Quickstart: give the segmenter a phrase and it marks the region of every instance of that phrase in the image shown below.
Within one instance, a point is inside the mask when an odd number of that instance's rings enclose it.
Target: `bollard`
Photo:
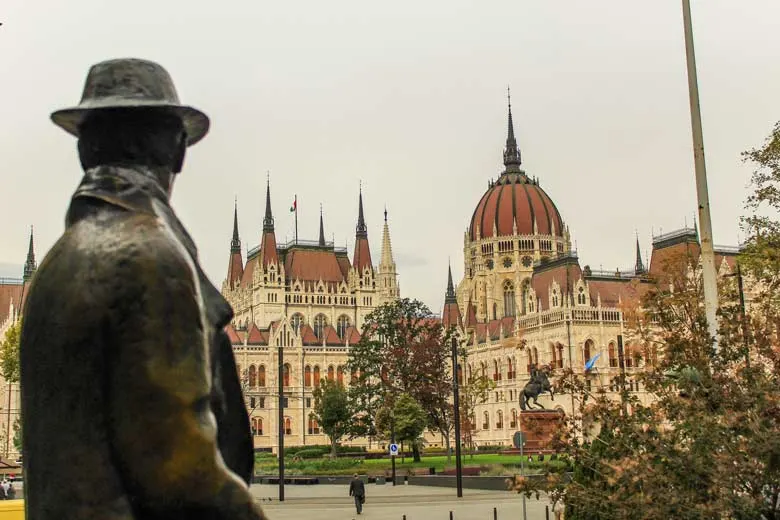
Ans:
[[[549,505],[545,505],[545,519],[548,520],[549,520]]]
[[[453,520],[453,513],[451,510],[449,513],[449,520]]]
[[[403,520],[407,520],[406,517],[405,513],[403,516]]]
[[[497,509],[495,506],[493,509],[493,519],[496,520],[498,519],[497,510]]]

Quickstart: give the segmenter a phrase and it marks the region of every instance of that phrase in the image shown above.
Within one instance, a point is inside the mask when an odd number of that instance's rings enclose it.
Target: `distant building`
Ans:
[[[319,240],[294,240],[285,244],[277,244],[269,183],[267,187],[265,217],[259,246],[250,248],[243,262],[236,207],[227,273],[221,291],[233,307],[236,316],[227,330],[232,342],[240,376],[243,382],[256,447],[272,448],[278,444],[278,346],[284,347],[283,383],[285,390],[285,431],[290,445],[329,444],[313,416],[313,392],[323,377],[346,382],[345,366],[349,347],[358,341],[365,317],[376,307],[399,297],[398,276],[393,258],[386,210],[379,265],[373,266],[361,192],[359,196],[354,252],[350,261],[347,250],[325,240],[324,219],[320,214]]]
[[[21,278],[0,278],[0,342],[4,338],[6,332],[20,317],[29,284],[37,268],[34,251],[34,237],[31,229],[27,256]],[[14,458],[19,455],[12,441],[14,433],[13,426],[20,414],[19,383],[9,383],[0,374],[0,454],[6,458]]]
[[[460,376],[479,373],[493,379],[497,385],[486,404],[478,406],[472,421],[478,426],[473,439],[480,445],[511,445],[512,436],[518,429],[519,399],[533,365],[548,365],[556,372],[567,366],[584,374],[585,363],[600,354],[587,378],[588,384],[618,392],[615,379],[618,374],[618,335],[624,335],[625,362],[630,390],[644,399],[649,398],[634,375],[654,359],[645,355],[625,328],[624,310],[637,303],[648,288],[650,277],[662,274],[665,259],[678,254],[689,254],[696,259],[700,252],[697,228],[687,228],[654,237],[649,266],[644,263],[637,238],[634,266],[628,269],[609,271],[581,268],[577,254],[572,248],[568,227],[550,196],[542,188],[538,178],[529,176],[521,167],[521,154],[516,142],[510,105],[503,171],[482,196],[473,212],[464,236],[464,277],[455,289],[450,272],[442,318],[446,326],[456,326],[467,341],[467,359]],[[737,248],[716,247],[716,266],[723,275],[734,269]],[[571,413],[571,400],[559,395],[552,401],[549,394],[538,399],[545,407]]]

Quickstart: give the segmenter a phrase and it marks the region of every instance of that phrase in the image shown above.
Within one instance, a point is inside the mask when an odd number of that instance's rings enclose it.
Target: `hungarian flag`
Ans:
[[[296,197],[293,202],[292,206],[290,208],[290,212],[295,212],[297,209],[297,197]]]

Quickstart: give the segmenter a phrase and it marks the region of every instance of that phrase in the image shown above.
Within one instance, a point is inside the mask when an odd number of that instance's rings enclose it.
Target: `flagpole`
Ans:
[[[297,245],[298,239],[298,229],[297,208],[297,194],[295,194],[294,199],[294,207],[295,227],[295,242]]]

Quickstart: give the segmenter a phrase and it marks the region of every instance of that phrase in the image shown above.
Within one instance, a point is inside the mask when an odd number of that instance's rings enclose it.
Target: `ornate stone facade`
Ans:
[[[399,297],[398,277],[392,251],[386,211],[385,216],[380,263],[375,267],[372,262],[361,192],[359,196],[355,246],[351,262],[345,249],[325,240],[324,221],[321,214],[319,241],[295,240],[284,245],[276,242],[269,184],[267,188],[265,217],[260,245],[248,251],[246,263],[242,259],[236,209],[228,272],[221,291],[236,311],[233,323],[228,329],[244,385],[256,447],[272,448],[278,445],[278,376],[282,374],[286,405],[284,424],[288,445],[329,444],[312,415],[314,390],[322,378],[346,380],[345,365],[349,347],[359,340],[364,319],[376,306]],[[279,371],[278,354],[283,349],[283,369]]]

